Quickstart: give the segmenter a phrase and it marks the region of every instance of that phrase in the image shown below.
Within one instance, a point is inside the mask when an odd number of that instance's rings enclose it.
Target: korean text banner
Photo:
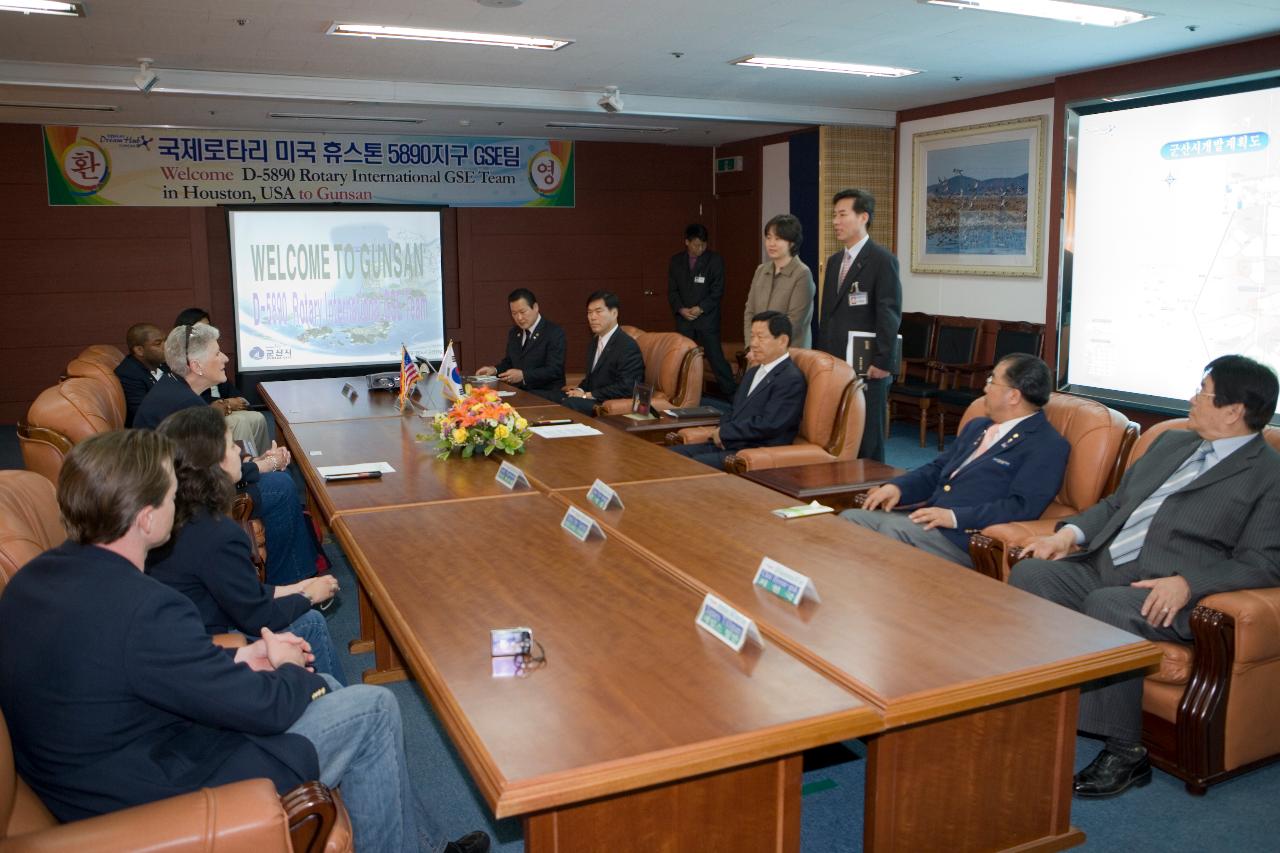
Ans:
[[[46,126],[44,130],[46,167],[50,205],[189,206],[356,203],[510,207],[573,207],[574,194],[573,142],[542,139],[279,133],[248,131]]]

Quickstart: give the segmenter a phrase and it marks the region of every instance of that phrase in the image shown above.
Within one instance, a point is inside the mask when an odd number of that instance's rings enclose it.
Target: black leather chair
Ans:
[[[944,385],[945,368],[952,365],[963,365],[975,362],[981,339],[983,319],[962,317],[939,317],[932,347],[921,379],[913,380],[909,377],[903,383],[892,386],[889,397],[889,420],[898,415],[899,405],[919,418],[920,446],[925,448],[929,414],[933,398],[948,386]],[[907,341],[904,335],[904,350]]]

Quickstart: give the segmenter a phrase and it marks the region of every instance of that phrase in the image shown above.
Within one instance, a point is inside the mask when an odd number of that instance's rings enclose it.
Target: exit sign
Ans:
[[[739,172],[743,170],[743,156],[735,156],[733,157],[725,157],[716,159],[716,165],[715,170],[717,174],[729,172]]]

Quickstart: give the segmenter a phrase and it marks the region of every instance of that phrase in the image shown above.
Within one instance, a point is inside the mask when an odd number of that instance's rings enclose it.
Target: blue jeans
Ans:
[[[325,619],[319,611],[313,609],[306,612],[289,625],[286,630],[300,637],[308,642],[315,657],[313,665],[316,672],[331,676],[343,686],[347,686],[345,675],[338,661],[331,634]]]
[[[263,473],[255,486],[260,497],[260,505],[255,505],[255,513],[264,523],[267,541],[267,559],[266,582],[273,585],[286,585],[316,575],[316,550],[299,502],[297,491],[291,476],[286,472]]]
[[[363,853],[400,853],[413,850],[440,851],[445,845],[439,833],[417,806],[407,772],[400,711],[394,695],[383,687],[360,685],[343,688],[326,675],[332,692],[312,703],[288,731],[306,737],[315,747],[319,758],[321,782],[332,788],[339,787],[353,826],[355,849]]]

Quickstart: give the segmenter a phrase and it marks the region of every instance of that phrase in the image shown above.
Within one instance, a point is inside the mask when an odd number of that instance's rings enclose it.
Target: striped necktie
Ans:
[[[1135,509],[1109,547],[1109,552],[1114,565],[1121,565],[1137,558],[1152,520],[1166,498],[1193,482],[1204,471],[1204,464],[1213,447],[1210,442],[1204,441],[1169,478]]]

